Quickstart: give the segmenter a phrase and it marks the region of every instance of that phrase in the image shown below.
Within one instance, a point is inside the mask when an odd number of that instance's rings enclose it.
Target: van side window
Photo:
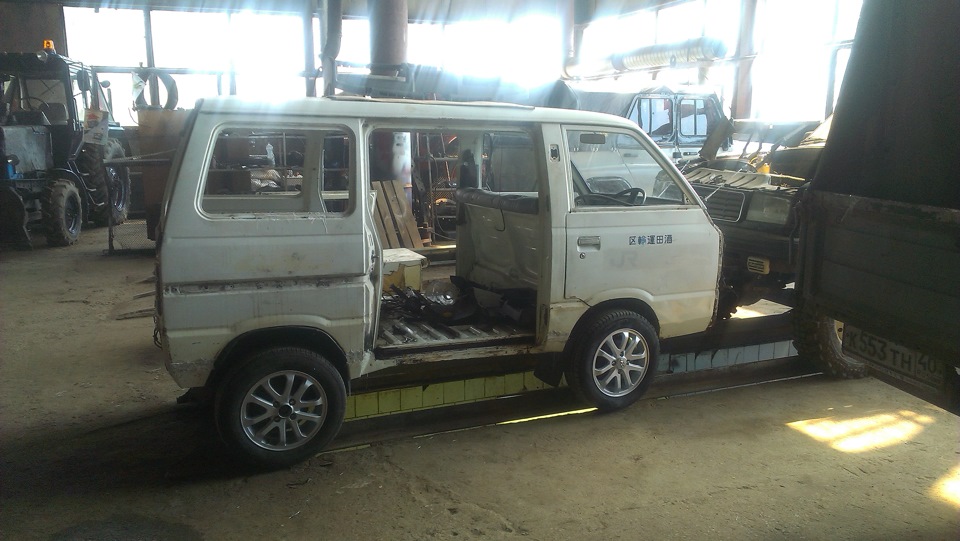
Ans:
[[[708,111],[706,102],[702,99],[682,99],[680,102],[680,134],[686,136],[707,136],[709,126],[714,119],[710,118],[712,111]]]
[[[640,126],[642,130],[657,142],[669,140],[673,133],[673,102],[668,98],[639,98],[630,113],[629,118]]]
[[[576,208],[605,207],[636,207],[660,204],[675,204],[683,202],[682,191],[655,158],[633,134],[603,131],[567,130],[567,139],[572,175],[571,181]]]
[[[421,205],[416,211],[424,222],[433,224],[438,238],[455,238],[457,202],[468,199],[474,203],[527,214],[537,214],[542,167],[538,160],[532,135],[526,131],[485,129],[453,126],[447,129],[419,129],[412,126],[405,131],[387,128],[373,130],[368,141],[370,178],[373,190],[377,192],[378,210],[403,216],[414,203]]]
[[[209,214],[226,214],[237,215],[287,213],[346,213],[352,206],[352,196],[348,186],[353,176],[350,157],[351,139],[348,133],[341,129],[287,129],[228,127],[220,130],[217,134],[212,158],[202,186],[203,194],[201,209]]]
[[[396,132],[387,130],[374,130],[370,142],[370,168],[372,181],[401,180],[406,175],[405,168],[409,168],[413,187],[417,192],[454,190],[458,188],[478,188],[494,192],[537,192],[539,188],[539,176],[535,149],[531,135],[525,132],[451,129],[443,132],[425,131]],[[412,163],[406,161],[406,155],[412,155]],[[410,151],[401,151],[408,143]]]
[[[538,192],[539,187],[536,156],[532,139],[529,134],[521,132],[495,132],[484,134],[483,186],[492,192]]]

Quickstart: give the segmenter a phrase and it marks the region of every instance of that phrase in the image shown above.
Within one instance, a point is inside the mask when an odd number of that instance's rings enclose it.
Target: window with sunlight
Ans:
[[[689,2],[659,9],[656,13],[656,43],[675,43],[702,36],[704,28],[704,2]]]
[[[242,12],[231,16],[228,39],[225,44],[231,52],[233,64],[237,72],[237,95],[258,99],[285,99],[305,96],[305,84],[301,75],[304,65],[303,23],[301,17],[294,15],[268,15],[250,12]]]
[[[839,42],[853,38],[862,2],[855,0],[813,0],[806,2],[784,2],[776,0],[763,0],[758,6],[755,39],[758,51],[752,74],[754,94],[752,117],[772,120],[817,120],[823,118],[827,99],[830,60]],[[838,57],[838,74],[842,77],[841,65]]]
[[[497,20],[480,20],[456,22],[445,25],[414,23],[407,25],[408,45],[406,59],[407,63],[435,66],[454,74],[478,77],[500,78],[506,82],[532,87],[555,80],[560,72],[562,57],[557,46],[560,41],[560,24],[555,17],[544,15],[525,15],[509,21]],[[365,65],[370,62],[370,29],[368,20],[343,20],[343,35],[338,62]],[[322,41],[320,34],[319,22],[315,22],[315,51],[320,54]]]
[[[544,15],[527,15],[509,21],[483,20],[455,23],[445,26],[443,37],[443,67],[453,73],[482,77],[500,77],[506,82],[532,87],[554,80],[560,72],[562,57],[557,46],[560,41],[560,27],[557,18]],[[429,47],[438,47],[438,42],[423,43]],[[419,50],[410,49],[411,56],[421,54]]]
[[[210,72],[206,73],[172,75],[177,82],[180,107],[190,108],[199,98],[228,94],[228,72],[230,65],[230,50],[226,45],[229,39],[229,16],[224,13],[200,13],[153,11],[151,15],[156,65],[162,68],[187,68]]]
[[[69,56],[73,59],[88,65],[134,67],[145,65],[147,61],[146,54],[144,16],[142,11],[123,9],[99,9],[63,7]],[[109,37],[114,46],[104,48],[105,29],[109,29]]]

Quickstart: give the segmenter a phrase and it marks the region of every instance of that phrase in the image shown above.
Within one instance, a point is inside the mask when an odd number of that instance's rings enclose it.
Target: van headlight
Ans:
[[[747,213],[746,220],[750,221],[783,225],[787,223],[790,215],[792,199],[768,194],[754,194],[749,205]]]

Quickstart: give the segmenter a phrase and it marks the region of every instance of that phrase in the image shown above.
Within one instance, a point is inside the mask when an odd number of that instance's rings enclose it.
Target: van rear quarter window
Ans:
[[[233,126],[220,129],[216,134],[213,154],[203,180],[201,207],[206,214],[240,217],[247,215],[285,213],[346,213],[352,206],[352,196],[349,184],[354,176],[351,164],[352,137],[345,129],[333,127],[326,129],[291,129],[279,127],[242,127]]]

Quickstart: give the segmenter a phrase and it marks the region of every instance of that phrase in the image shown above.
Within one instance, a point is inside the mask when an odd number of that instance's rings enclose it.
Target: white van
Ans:
[[[342,422],[351,379],[398,364],[472,359],[481,364],[493,357],[538,354],[561,370],[582,398],[602,410],[620,409],[636,401],[654,378],[661,338],[705,331],[715,316],[722,238],[695,192],[635,123],[605,114],[506,105],[329,98],[266,103],[226,98],[200,101],[188,123],[170,175],[158,242],[157,337],[168,356],[166,367],[180,386],[215,389],[217,425],[227,444],[258,464],[289,465],[314,454],[334,437]],[[454,274],[441,297],[383,287],[384,247],[375,194],[397,170],[389,164],[431,162],[418,140],[458,140],[457,242]],[[678,185],[671,199],[654,197],[646,188],[662,172]],[[644,167],[619,170],[614,165],[644,161]],[[513,178],[522,170],[529,178],[500,182],[508,170]],[[621,149],[630,149],[630,160],[610,159]]]

